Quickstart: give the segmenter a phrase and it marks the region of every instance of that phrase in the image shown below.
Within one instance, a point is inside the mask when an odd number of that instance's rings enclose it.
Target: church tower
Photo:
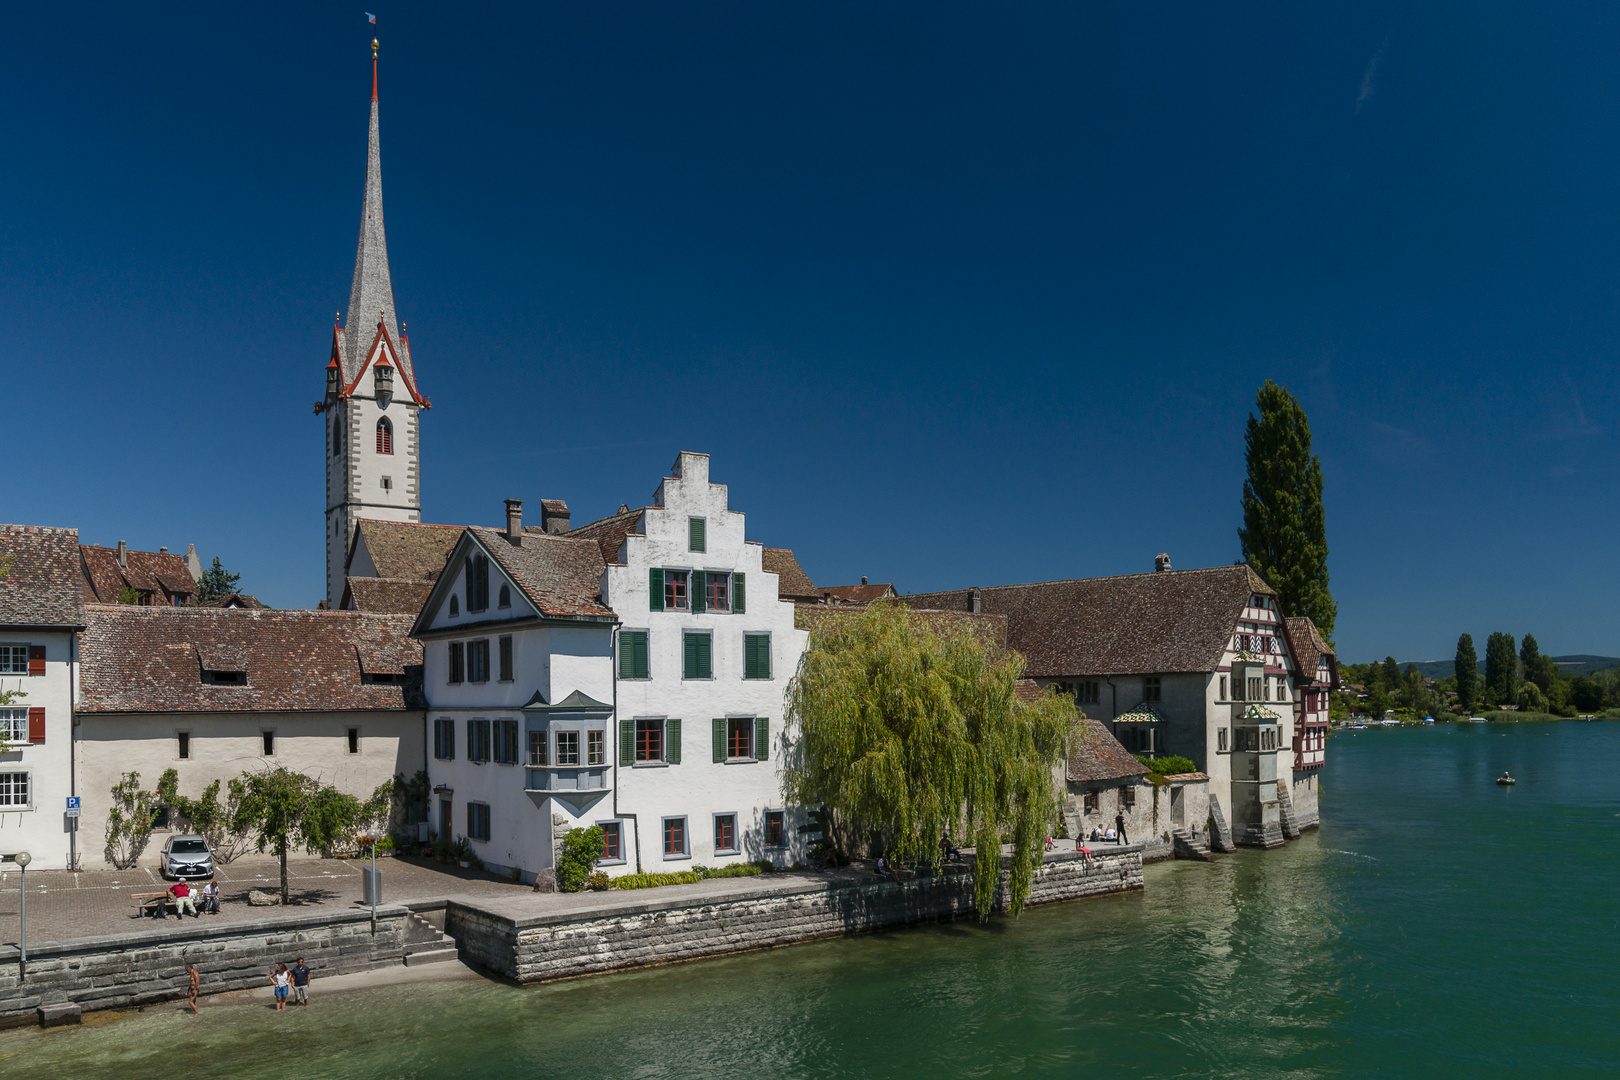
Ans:
[[[324,419],[326,450],[326,603],[336,609],[344,592],[346,559],[359,518],[420,522],[419,414],[431,404],[417,389],[408,340],[398,331],[386,248],[381,180],[377,72],[377,43],[374,39],[367,171],[357,250],[346,325],[334,324],[324,400],[314,408]]]

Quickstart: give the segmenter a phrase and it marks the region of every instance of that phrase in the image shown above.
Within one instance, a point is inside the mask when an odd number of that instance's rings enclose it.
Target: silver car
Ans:
[[[214,874],[213,856],[207,841],[201,836],[189,834],[173,835],[166,841],[159,855],[159,870],[164,878],[187,880],[199,878],[211,878]]]

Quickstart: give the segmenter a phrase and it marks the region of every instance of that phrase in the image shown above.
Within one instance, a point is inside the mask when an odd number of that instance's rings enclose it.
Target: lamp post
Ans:
[[[26,979],[26,868],[32,858],[26,850],[17,853],[14,857],[14,862],[21,868],[20,879],[20,950],[19,979]]]

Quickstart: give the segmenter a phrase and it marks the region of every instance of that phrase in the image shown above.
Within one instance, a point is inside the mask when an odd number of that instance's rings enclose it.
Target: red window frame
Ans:
[[[736,814],[724,814],[714,817],[714,845],[716,853],[737,851],[736,836]]]
[[[636,754],[635,758],[636,762],[649,761],[658,762],[664,760],[664,726],[662,721],[637,720],[636,725]]]
[[[785,830],[785,816],[783,811],[767,811],[765,815],[765,846],[770,847],[780,847],[785,846],[784,836]]]
[[[378,420],[376,432],[376,453],[381,454],[391,455],[393,451],[392,444],[392,426],[389,420],[385,417]]]
[[[665,856],[686,854],[685,837],[685,818],[669,818],[664,820],[664,852]]]
[[[686,610],[688,606],[688,572],[682,571],[664,570],[665,605],[665,610]]]
[[[752,758],[754,755],[752,746],[755,722],[753,718],[728,719],[727,757],[733,759],[741,759]]]
[[[728,591],[729,583],[729,575],[721,573],[706,573],[706,611],[729,611]]]
[[[604,840],[604,851],[601,859],[607,861],[620,861],[622,858],[620,846],[620,824],[616,822],[608,822],[602,824]]]

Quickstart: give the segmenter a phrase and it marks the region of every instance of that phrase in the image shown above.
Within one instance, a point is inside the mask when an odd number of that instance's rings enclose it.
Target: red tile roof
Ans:
[[[817,600],[820,596],[811,580],[800,565],[791,549],[762,548],[762,570],[778,575],[778,598],[786,600]]]
[[[1082,716],[1071,740],[1067,769],[1067,780],[1079,782],[1113,781],[1145,775],[1149,771],[1127,751],[1100,721]]]
[[[459,538],[464,527],[438,524],[361,519],[357,524],[353,552],[363,540],[378,577],[424,581],[435,581]]]
[[[346,593],[339,607],[366,612],[409,615],[414,616],[421,610],[433,588],[433,582],[409,579],[348,577],[346,581]]]
[[[627,536],[638,533],[641,526],[641,516],[646,508],[628,509],[571,530],[564,536],[574,539],[585,539],[595,541],[599,545],[604,562],[617,564],[619,560],[619,550]]]
[[[1026,655],[1031,677],[1158,673],[1203,672],[1214,670],[1251,595],[1276,593],[1246,565],[904,595],[899,601],[913,607],[970,611],[970,593],[978,593],[982,612],[1007,616],[1008,646]]]
[[[75,529],[17,525],[0,525],[0,625],[77,627],[84,624],[83,589],[81,582],[78,536]]]
[[[421,646],[409,637],[410,617],[344,612],[90,605],[86,610],[87,629],[82,633],[80,710],[86,713],[161,713],[330,711],[424,709],[420,686]],[[365,683],[362,679],[361,655],[388,656],[407,672],[406,685]],[[246,686],[204,685],[201,674],[205,670],[246,670]]]
[[[601,603],[601,583],[606,566],[600,546],[592,540],[523,531],[515,545],[501,529],[474,527],[466,530],[473,534],[536,608],[546,617],[616,619],[614,612]]]
[[[123,589],[130,588],[152,594],[157,601],[167,604],[173,596],[179,596],[183,602],[193,599],[198,585],[191,576],[182,556],[168,552],[148,552],[125,549],[125,567],[119,567],[117,550],[96,545],[85,545],[80,548],[83,573],[84,599],[86,603],[118,603]]]
[[[816,595],[824,597],[830,597],[833,601],[848,603],[870,603],[888,596],[897,595],[891,583],[840,586],[821,586],[816,588]]]
[[[1330,679],[1336,679],[1336,667],[1333,647],[1322,636],[1310,617],[1299,616],[1286,618],[1286,627],[1292,650],[1299,664],[1300,674],[1314,679],[1321,659],[1328,658],[1330,667]]]

